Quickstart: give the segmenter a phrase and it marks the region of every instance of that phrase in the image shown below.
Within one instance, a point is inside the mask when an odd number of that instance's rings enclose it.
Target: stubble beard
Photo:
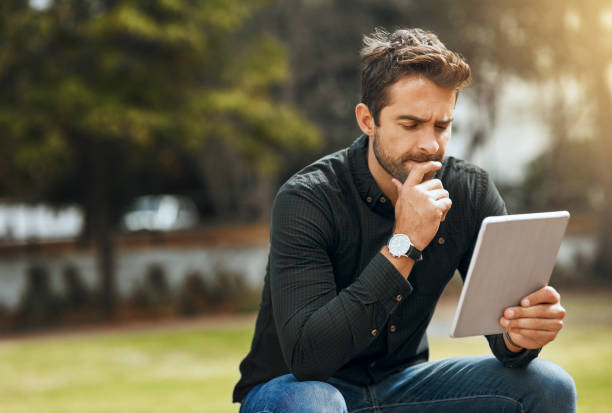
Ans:
[[[422,162],[433,161],[437,161],[441,162],[443,158],[443,154],[437,153],[432,155],[414,154],[407,154],[398,160],[394,160],[384,149],[379,135],[376,129],[372,137],[373,141],[373,149],[374,155],[380,166],[392,177],[404,184],[411,170],[406,167],[402,164],[407,161]],[[424,176],[424,181],[432,178],[435,174],[435,172]]]

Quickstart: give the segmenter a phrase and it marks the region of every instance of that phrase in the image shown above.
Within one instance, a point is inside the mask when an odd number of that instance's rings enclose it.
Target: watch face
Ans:
[[[411,245],[410,239],[407,235],[403,234],[394,234],[388,244],[389,251],[393,256],[397,257],[405,255],[409,249]]]

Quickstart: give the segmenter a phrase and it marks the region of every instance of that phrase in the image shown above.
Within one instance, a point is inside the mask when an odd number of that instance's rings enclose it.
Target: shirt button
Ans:
[[[376,364],[375,360],[374,362],[373,360],[369,365],[370,367],[374,367]]]
[[[445,238],[441,237],[439,237],[438,240],[438,244],[441,245],[445,244]]]
[[[372,203],[373,200],[372,197],[368,196],[367,198],[366,196],[366,202],[368,203]]]
[[[372,337],[373,336],[376,336],[377,332],[377,329],[373,329],[371,332]]]
[[[403,297],[401,294],[398,294],[395,298],[398,303],[402,301]]]
[[[382,203],[386,203],[386,201],[387,201],[385,197],[380,197],[379,201]]]
[[[392,333],[396,332],[397,329],[395,325],[391,325],[390,328],[390,332]]]

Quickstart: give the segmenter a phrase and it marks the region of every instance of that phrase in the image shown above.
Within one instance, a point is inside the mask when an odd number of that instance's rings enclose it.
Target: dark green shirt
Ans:
[[[436,174],[450,194],[453,204],[437,234],[423,252],[423,260],[415,264],[407,281],[380,252],[392,233],[394,225],[394,207],[375,182],[367,166],[368,137],[363,135],[348,148],[322,158],[294,175],[280,189],[273,204],[269,258],[260,307],[250,352],[240,365],[241,378],[234,390],[233,401],[241,401],[251,388],[260,383],[290,372],[299,380],[326,380],[332,376],[360,384],[374,383],[408,366],[428,360],[429,352],[426,331],[439,297],[456,269],[465,277],[481,222],[487,216],[506,214],[505,204],[486,172],[475,166],[448,156]],[[487,336],[492,353],[508,367],[524,366],[537,355],[539,350],[514,353],[507,350],[501,335]]]

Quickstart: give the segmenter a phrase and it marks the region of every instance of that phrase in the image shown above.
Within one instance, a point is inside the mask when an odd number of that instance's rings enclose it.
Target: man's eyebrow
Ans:
[[[407,115],[400,115],[395,119],[398,120],[410,120],[421,123],[424,123],[429,121],[429,119],[425,119],[412,115],[405,114]],[[448,124],[452,122],[454,118],[450,118],[435,122],[438,124]]]

